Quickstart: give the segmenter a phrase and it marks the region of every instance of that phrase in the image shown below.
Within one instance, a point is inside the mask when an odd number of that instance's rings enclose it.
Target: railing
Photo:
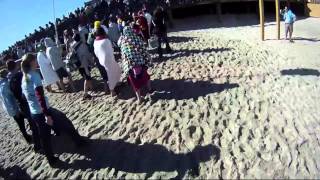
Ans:
[[[250,2],[254,1],[259,2],[256,0],[171,0],[170,2],[170,6],[174,8],[176,7],[193,6],[191,5],[205,4],[218,3],[218,2],[222,3],[233,2]],[[320,0],[307,0],[309,1],[313,1],[318,2],[320,3]],[[273,0],[264,0],[267,1],[275,1]],[[287,0],[280,0],[281,2]]]

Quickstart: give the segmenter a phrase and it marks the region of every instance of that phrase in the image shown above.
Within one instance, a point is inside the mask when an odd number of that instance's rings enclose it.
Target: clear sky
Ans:
[[[17,41],[23,39],[25,34],[31,33],[40,26],[43,26],[50,21],[53,22],[53,0],[0,0],[0,23],[1,21],[0,30],[0,53],[6,49]],[[65,15],[79,7],[82,7],[87,0],[55,0],[55,9],[56,17],[62,17],[65,13]]]

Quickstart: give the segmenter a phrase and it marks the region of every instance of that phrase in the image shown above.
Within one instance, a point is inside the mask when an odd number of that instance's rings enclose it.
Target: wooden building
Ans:
[[[183,11],[183,9],[187,9],[187,11],[196,11],[198,7],[208,10],[204,8],[212,8],[211,13],[220,15],[228,13],[232,14],[233,13],[254,13],[259,14],[259,0],[171,0],[171,8],[174,13],[178,11]],[[295,13],[296,13],[300,16],[304,15],[306,6],[302,3],[306,0],[279,0],[280,4],[280,8],[283,8],[289,1],[291,5]],[[275,0],[264,0],[265,10],[266,13],[275,14]],[[312,1],[319,1],[317,0],[309,0]]]

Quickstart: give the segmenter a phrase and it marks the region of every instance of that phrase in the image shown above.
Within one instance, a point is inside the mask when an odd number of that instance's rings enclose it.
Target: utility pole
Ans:
[[[261,36],[261,40],[264,41],[264,0],[259,0],[259,8],[260,20]]]
[[[54,20],[55,32],[55,37],[56,45],[59,45],[59,40],[58,33],[57,22],[55,14],[55,0],[52,0],[53,4],[53,16]]]
[[[276,15],[277,29],[277,39],[280,40],[280,29],[281,31],[280,26],[280,17],[279,13],[280,11],[280,7],[278,6],[280,6],[279,2],[280,4],[279,0],[275,0],[276,6],[275,5],[276,9]]]

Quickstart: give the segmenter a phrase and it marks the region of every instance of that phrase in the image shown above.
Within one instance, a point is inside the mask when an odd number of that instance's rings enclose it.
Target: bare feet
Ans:
[[[143,97],[139,97],[137,98],[138,104],[142,104],[145,100]]]
[[[110,93],[112,97],[113,97],[117,96],[116,92],[113,90],[111,90]]]
[[[46,87],[47,92],[51,93],[52,91],[53,90],[49,87]]]

